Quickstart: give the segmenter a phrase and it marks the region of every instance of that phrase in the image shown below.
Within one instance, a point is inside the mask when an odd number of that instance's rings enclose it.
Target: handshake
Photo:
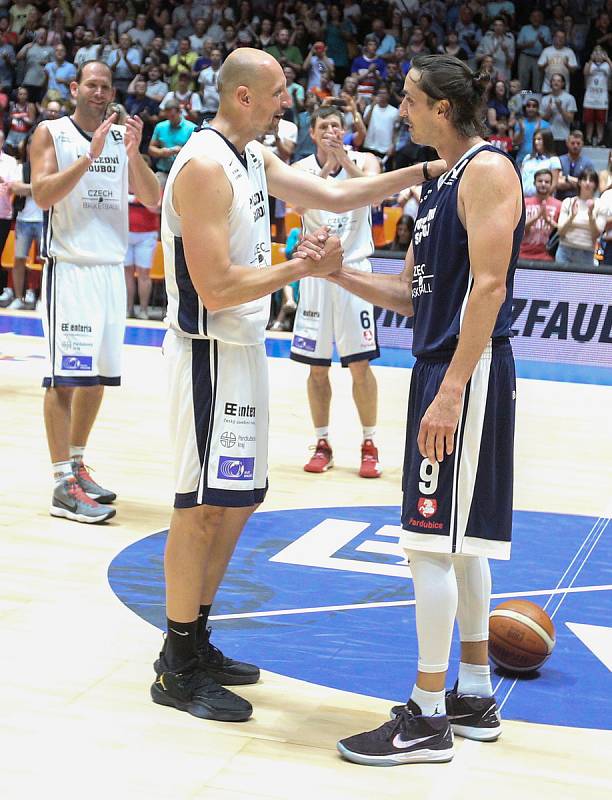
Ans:
[[[304,259],[308,275],[319,277],[326,277],[341,271],[343,260],[343,251],[340,240],[337,236],[330,235],[330,230],[328,226],[323,226],[310,234],[302,237],[293,254],[293,259]]]

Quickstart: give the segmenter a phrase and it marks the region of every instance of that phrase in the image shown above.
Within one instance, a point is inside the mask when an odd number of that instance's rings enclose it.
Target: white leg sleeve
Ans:
[[[489,609],[491,593],[491,576],[488,559],[484,557],[473,556],[453,555],[453,560],[458,589],[458,598],[457,619],[461,642],[468,642],[486,641],[489,637]]]
[[[413,578],[416,603],[416,621],[419,653],[418,666],[419,671],[433,673],[443,672],[447,671],[452,636],[458,600],[457,584],[451,555],[406,550]]]

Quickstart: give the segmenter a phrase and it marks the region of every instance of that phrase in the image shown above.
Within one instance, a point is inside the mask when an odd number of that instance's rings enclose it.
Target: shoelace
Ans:
[[[185,688],[195,693],[198,689],[206,689],[208,696],[224,696],[228,694],[228,690],[216,682],[204,671],[196,667],[192,672],[185,673],[181,673],[183,678]]]
[[[94,482],[90,473],[95,471],[95,469],[90,467],[91,466],[86,465],[82,462],[80,462],[77,469],[77,473],[79,476],[91,481]]]
[[[85,492],[75,479],[73,479],[68,481],[68,491],[76,500],[92,507],[97,507],[99,504],[87,495]]]
[[[225,658],[221,650],[210,642],[211,628],[207,628],[205,641],[203,641],[198,649],[201,654],[205,657],[207,661],[211,662],[220,666],[223,665]]]

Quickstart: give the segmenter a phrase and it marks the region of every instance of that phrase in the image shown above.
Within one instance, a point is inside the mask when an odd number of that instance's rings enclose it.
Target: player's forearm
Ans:
[[[145,206],[157,206],[159,202],[161,192],[159,183],[153,172],[146,163],[140,154],[129,160],[128,165],[130,185],[133,187],[134,193]]]
[[[377,306],[394,311],[406,317],[413,316],[413,309],[410,284],[400,275],[388,275],[365,272],[343,266],[341,271],[330,276],[328,280],[342,287],[348,291]]]
[[[82,155],[68,167],[60,172],[43,176],[37,176],[33,171],[32,178],[32,195],[34,200],[39,207],[46,210],[66,197],[76,186],[87,171],[91,162],[87,155]]]
[[[479,284],[475,284],[470,294],[456,350],[440,387],[440,391],[458,395],[463,391],[484,351],[490,338],[501,306],[506,296],[506,284],[493,279],[483,279]]]
[[[340,213],[371,204],[376,204],[381,202],[386,198],[410,186],[422,183],[424,179],[423,164],[418,163],[412,166],[373,176],[355,178],[349,181],[334,183],[329,186],[330,202],[324,210]]]

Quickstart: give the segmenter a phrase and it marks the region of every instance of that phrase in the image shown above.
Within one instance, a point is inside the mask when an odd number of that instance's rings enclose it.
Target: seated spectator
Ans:
[[[211,62],[212,49],[219,49],[223,57],[223,52],[220,47],[216,45],[210,37],[206,36],[203,42],[201,52],[193,67],[192,74],[193,79],[197,82],[200,73],[204,69],[210,66]]]
[[[258,27],[256,40],[255,42],[255,46],[261,49],[265,50],[274,43],[273,24],[272,19],[268,17],[264,17],[261,21]]]
[[[523,108],[524,116],[519,117],[516,124],[513,137],[514,145],[518,147],[516,155],[516,162],[520,166],[524,157],[532,152],[533,148],[533,137],[536,131],[542,130],[550,128],[550,124],[541,118],[539,108],[539,102],[536,98],[532,97],[526,100]]]
[[[552,177],[552,194],[556,191],[561,169],[561,163],[554,149],[554,142],[550,129],[536,131],[533,138],[533,152],[525,157],[521,164],[521,172],[524,196],[528,197],[535,195],[536,189],[534,178],[535,174],[543,169],[550,170]]]
[[[202,55],[204,42],[207,36],[208,21],[203,17],[198,17],[195,22],[194,31],[189,37],[190,45],[190,49],[200,55]]]
[[[319,86],[314,86],[309,90],[317,96],[320,102],[327,98],[334,97],[335,87],[332,76],[327,70],[321,74]]]
[[[534,179],[535,192],[525,199],[526,218],[525,223],[525,231],[519,254],[519,258],[552,261],[553,257],[547,250],[547,244],[551,234],[556,229],[561,207],[561,202],[553,197],[553,176],[551,170],[544,168],[537,171],[533,177]]]
[[[177,53],[179,45],[177,38],[175,36],[174,26],[170,23],[168,23],[163,26],[162,33],[163,45],[162,50],[169,59]]]
[[[406,49],[407,59],[412,60],[417,55],[432,53],[429,47],[423,31],[420,26],[414,26],[411,32]]]
[[[323,74],[327,73],[328,78],[332,79],[334,74],[334,63],[328,56],[326,52],[326,46],[323,42],[317,41],[312,46],[302,65],[302,69],[306,76],[307,86],[307,91],[313,91],[321,88],[322,78]]]
[[[575,98],[565,90],[566,82],[563,75],[556,73],[550,77],[551,93],[542,97],[541,109],[542,118],[550,123],[554,141],[555,151],[559,156],[567,152],[566,141],[572,127],[577,107]]]
[[[62,116],[66,113],[65,107],[57,100],[50,99],[46,95],[41,106],[41,114],[40,121],[56,119]]]
[[[142,58],[140,48],[133,46],[129,34],[124,33],[119,36],[119,43],[117,47],[111,50],[107,57],[106,62],[109,66],[113,74],[113,85],[116,91],[117,99],[121,102],[127,93],[128,87],[134,77],[139,71]]]
[[[167,116],[166,111],[170,102],[174,101],[178,102],[182,114],[184,118],[194,123],[199,124],[203,110],[200,96],[191,87],[191,78],[189,73],[183,72],[178,75],[178,82],[175,90],[168,92],[158,107],[163,116]]]
[[[597,203],[594,196],[598,186],[598,174],[593,170],[588,169],[582,171],[578,177],[578,194],[574,197],[568,197],[563,200],[558,222],[559,244],[555,259],[557,263],[569,266],[593,266],[595,243],[604,229],[606,223],[605,219],[598,218]]]
[[[162,187],[164,186],[171,167],[178,153],[188,140],[196,126],[193,122],[184,119],[179,102],[175,99],[170,99],[166,105],[165,111],[167,119],[156,124],[149,147],[148,152],[152,158],[157,160],[155,165],[156,175]]]
[[[390,104],[389,90],[383,86],[378,89],[371,103],[367,108],[364,115],[364,121],[367,131],[363,147],[365,151],[375,154],[381,159],[393,157],[395,150],[395,135],[399,125],[399,110]]]
[[[340,83],[349,73],[350,62],[349,53],[349,43],[354,40],[357,30],[351,20],[342,18],[342,12],[338,3],[332,3],[328,9],[324,40],[329,58],[333,61],[335,69],[335,77]]]
[[[397,220],[394,240],[380,249],[382,249],[406,253],[411,242],[415,223],[413,217],[407,215],[403,215]]]
[[[453,56],[468,63],[469,55],[467,51],[460,42],[457,32],[453,30],[449,30],[444,39],[444,44],[438,48],[438,52],[447,55]]]
[[[74,42],[75,46],[80,40],[83,44],[74,51],[73,61],[78,70],[86,61],[96,60],[101,57],[103,46],[101,42],[96,41],[96,31],[89,29],[85,30],[81,27],[78,29],[83,32],[77,37],[77,32],[75,29]]]
[[[148,76],[146,93],[149,98],[159,105],[162,101],[169,91],[169,87],[167,83],[160,78],[162,74],[159,66],[151,63],[145,71],[145,75]]]
[[[385,29],[385,23],[383,18],[376,17],[372,20],[371,27],[371,34],[376,37],[378,44],[376,52],[376,56],[381,58],[386,62],[392,59],[394,55],[394,50],[397,42],[394,36]]]
[[[538,60],[544,48],[550,46],[552,41],[551,32],[547,25],[543,25],[543,14],[541,10],[536,8],[531,11],[528,24],[521,27],[516,43],[516,47],[519,52],[518,63],[518,79],[522,87],[526,90],[530,89],[538,94],[541,90],[542,80],[542,74],[538,64]]]
[[[66,60],[66,47],[62,44],[57,44],[54,49],[54,59],[46,64],[44,68],[46,75],[46,91],[52,90],[58,92],[62,100],[67,100],[70,96],[70,83],[76,79],[77,70],[73,64]]]
[[[155,65],[159,70],[159,77],[165,76],[169,63],[169,57],[164,50],[164,41],[162,37],[156,36],[153,40],[150,47],[147,51],[142,63],[148,67]]]
[[[9,130],[6,140],[6,145],[11,148],[15,153],[21,142],[27,138],[35,123],[37,116],[37,112],[35,104],[30,101],[28,89],[24,86],[20,86],[17,90],[17,99],[9,104],[8,118],[9,122]],[[2,137],[4,143],[4,134]]]
[[[266,48],[266,52],[273,56],[283,67],[288,65],[292,67],[297,75],[301,74],[303,62],[302,54],[298,48],[294,45],[289,44],[290,34],[288,28],[282,27],[276,33],[274,39],[274,44]]]
[[[552,46],[544,48],[538,60],[538,65],[543,74],[542,92],[545,94],[551,92],[551,79],[554,74],[561,74],[565,79],[567,85],[569,82],[571,73],[578,69],[578,65],[575,53],[566,43],[566,36],[564,32],[559,30],[554,33]]]
[[[402,76],[405,77],[410,69],[411,61],[407,58],[405,46],[401,45],[396,45],[394,53],[394,60],[398,67]]]
[[[125,106],[127,113],[131,116],[139,116],[143,122],[143,129],[140,150],[143,154],[148,152],[148,146],[153,134],[154,128],[160,118],[159,109],[159,105],[146,95],[147,85],[143,75],[137,75],[128,88],[128,92],[125,101]]]
[[[582,155],[584,140],[583,133],[579,130],[572,130],[566,141],[568,152],[560,157],[561,171],[559,178],[556,195],[557,199],[563,200],[568,197],[576,196],[578,189],[578,176],[586,170],[594,170],[593,162],[587,157]]]
[[[166,75],[169,79],[170,90],[174,90],[178,88],[180,74],[188,74],[188,88],[193,89],[192,73],[193,67],[198,57],[197,53],[190,50],[189,38],[184,37],[180,39],[177,53],[170,57]]]
[[[492,98],[488,101],[487,108],[487,124],[492,131],[496,131],[497,119],[500,116],[508,119],[510,115],[510,111],[508,105],[508,87],[505,81],[501,80],[497,80],[494,85]]]
[[[377,42],[376,38],[371,36],[366,38],[361,55],[353,59],[351,66],[351,75],[357,79],[357,90],[360,97],[363,97],[366,102],[370,100],[379,84],[386,76],[386,65],[383,59],[376,57]]]
[[[493,58],[494,68],[496,76],[503,80],[510,80],[515,54],[515,43],[514,36],[508,32],[505,20],[498,16],[493,20],[491,28],[483,37],[478,46],[475,54],[477,64],[481,62],[484,56],[489,55]]]
[[[496,130],[487,139],[490,143],[502,151],[510,155],[512,154],[513,146],[513,140],[509,133],[509,117],[499,116],[496,121]]]
[[[522,90],[522,86],[520,81],[516,79],[512,79],[509,83],[508,107],[511,115],[516,119],[523,115],[523,107],[527,97],[526,98],[527,93]]]
[[[609,99],[608,85],[612,68],[612,62],[603,47],[597,46],[593,51],[583,70],[585,82],[585,93],[583,103],[583,121],[585,125],[587,143],[596,146],[602,144],[604,139],[604,130],[607,118]],[[592,135],[595,128],[595,136]]]

